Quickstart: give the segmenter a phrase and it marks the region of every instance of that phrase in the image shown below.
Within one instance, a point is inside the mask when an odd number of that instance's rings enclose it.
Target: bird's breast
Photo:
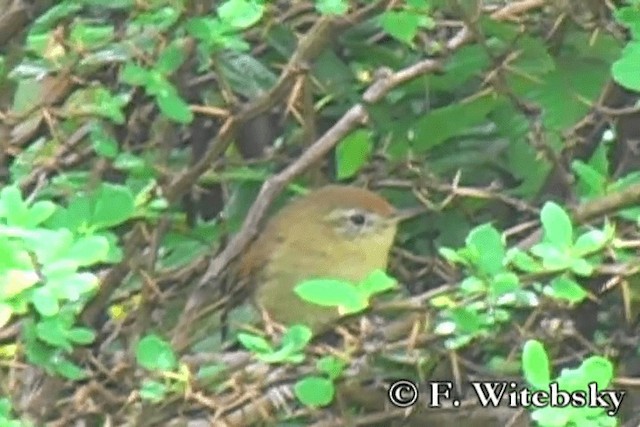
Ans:
[[[343,241],[336,245],[314,245],[312,241],[305,241],[298,239],[283,242],[271,250],[261,272],[261,283],[255,288],[255,302],[269,314],[272,320],[288,325],[302,323],[310,327],[317,334],[340,317],[337,308],[319,306],[305,301],[295,294],[294,289],[298,284],[311,279],[338,279],[357,283],[367,277],[374,269],[386,269],[389,250],[393,236],[367,246],[356,242]]]

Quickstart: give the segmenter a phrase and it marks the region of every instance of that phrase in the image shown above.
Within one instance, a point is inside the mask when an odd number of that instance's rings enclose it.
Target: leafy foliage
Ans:
[[[553,360],[576,352],[535,328],[540,317],[561,311],[566,317],[598,298],[597,325],[587,332],[588,352],[636,354],[632,344],[615,342],[615,328],[634,319],[638,308],[637,240],[639,175],[632,142],[637,140],[640,45],[640,10],[636,2],[528,2],[467,2],[442,0],[366,1],[326,0],[297,1],[227,0],[221,2],[64,0],[56,2],[18,2],[0,15],[0,89],[3,186],[0,193],[0,378],[23,378],[21,367],[36,368],[37,390],[57,390],[46,396],[26,392],[30,384],[1,384],[11,399],[0,398],[0,425],[21,425],[22,410],[41,424],[52,422],[56,411],[69,415],[62,423],[99,423],[94,413],[115,414],[109,423],[128,424],[126,417],[149,417],[149,425],[163,425],[177,413],[192,414],[197,405],[230,424],[251,425],[261,421],[236,417],[264,412],[236,407],[265,402],[242,391],[272,396],[275,385],[289,385],[298,402],[313,411],[268,412],[303,426],[319,421],[340,391],[342,414],[376,412],[389,403],[379,400],[372,408],[339,388],[365,383],[367,395],[392,379],[414,377],[427,382],[439,363],[435,346],[497,374],[521,372],[533,389],[550,385]],[[210,298],[188,348],[174,348],[175,321],[209,258],[239,229],[263,182],[279,173],[291,195],[328,181],[371,185],[398,207],[425,206],[428,212],[401,224],[390,272],[376,271],[358,284],[319,277],[301,282],[294,292],[303,300],[371,319],[373,336],[364,328],[329,351],[304,325],[290,325],[283,333],[268,337],[254,329],[233,334],[248,361],[238,366],[218,337],[224,328],[210,312],[224,310],[236,290],[220,285]],[[613,363],[593,355],[575,369],[564,369],[555,381],[567,388],[582,391],[588,378],[606,388],[613,378]],[[544,408],[531,411],[538,425],[611,425],[616,420],[599,410]],[[380,344],[380,336],[397,320],[413,325],[397,342]],[[231,313],[231,326],[254,322],[242,313]],[[68,405],[89,398],[99,409]],[[539,227],[539,235],[525,236],[531,220]],[[316,153],[301,173],[299,158]],[[523,346],[514,335],[540,338]],[[198,352],[218,357],[201,363]],[[59,376],[67,380],[63,387],[52,386]],[[441,424],[429,418],[416,423]]]
[[[366,278],[361,283],[353,284],[349,282],[330,279],[315,279],[304,281],[297,286],[294,291],[298,296],[304,300],[321,306],[332,307],[337,307],[342,314],[353,314],[364,310],[369,304],[369,299],[377,294],[393,289],[396,285],[396,281],[385,274],[383,271],[378,270],[373,272]]]
[[[595,356],[587,358],[577,369],[563,369],[560,375],[551,382],[549,370],[549,360],[544,348],[539,341],[528,341],[523,348],[523,368],[525,377],[535,390],[548,390],[552,383],[560,390],[571,392],[579,391],[588,393],[590,384],[597,384],[597,390],[606,390],[613,378],[613,367],[610,361],[603,357]],[[559,408],[549,405],[542,408],[538,408],[533,411],[532,417],[540,426],[575,425],[593,425],[612,426],[616,425],[614,418],[607,415],[604,408],[591,406],[565,405]]]
[[[540,218],[544,235],[542,241],[534,245],[526,252],[516,248],[506,249],[500,233],[490,224],[480,225],[470,232],[465,247],[456,251],[446,247],[440,248],[440,253],[451,262],[464,266],[470,273],[461,283],[458,293],[461,300],[483,294],[483,300],[475,304],[460,307],[450,296],[437,298],[432,301],[437,307],[448,308],[441,312],[443,319],[435,329],[445,335],[454,334],[447,341],[448,347],[455,348],[466,345],[475,337],[487,335],[496,324],[512,321],[515,307],[536,307],[543,295],[574,304],[582,302],[588,294],[573,276],[589,277],[595,272],[590,260],[598,260],[597,253],[604,251],[613,239],[614,229],[606,224],[604,229],[587,231],[574,241],[574,229],[570,218],[564,209],[550,201],[542,207]],[[547,276],[547,284],[536,281],[530,284],[534,286],[532,290],[526,288],[527,284],[520,281],[519,271]]]

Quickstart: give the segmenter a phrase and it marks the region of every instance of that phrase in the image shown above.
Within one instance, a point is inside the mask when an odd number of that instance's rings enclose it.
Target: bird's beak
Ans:
[[[399,210],[398,209],[391,219],[396,223],[415,217],[427,211],[426,207],[422,206],[418,206],[416,207],[406,208]]]

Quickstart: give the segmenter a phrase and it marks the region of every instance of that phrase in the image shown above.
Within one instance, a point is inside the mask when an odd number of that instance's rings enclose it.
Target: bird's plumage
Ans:
[[[340,279],[356,282],[363,279],[375,268],[386,268],[389,253],[397,227],[393,220],[396,210],[385,199],[370,191],[351,186],[329,185],[311,192],[287,205],[266,223],[265,227],[240,261],[238,272],[241,280],[251,282],[253,297],[258,306],[267,311],[271,319],[283,324],[304,323],[316,332],[320,332],[335,319],[339,317],[336,309],[318,306],[302,300],[292,292],[296,285],[305,280],[320,278]],[[351,238],[341,235],[335,224],[328,219],[332,212],[350,212],[350,210],[362,211],[376,218],[378,228],[368,231],[364,235]]]

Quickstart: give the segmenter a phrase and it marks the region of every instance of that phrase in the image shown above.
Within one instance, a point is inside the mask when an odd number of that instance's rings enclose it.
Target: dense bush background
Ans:
[[[619,421],[634,423],[637,380],[637,269],[639,180],[640,6],[637,1],[458,1],[454,0],[358,1],[336,0],[296,1],[80,0],[52,1],[0,0],[0,171],[3,183],[0,203],[0,425],[225,425],[249,425],[267,421],[290,425],[505,425],[510,418],[529,426],[529,417],[514,410],[470,407],[438,411],[393,409],[387,402],[385,388],[393,378],[456,379],[462,396],[468,396],[467,379],[506,378],[529,382],[602,355],[604,387],[614,366],[616,380],[608,386],[629,391]],[[252,334],[234,349],[221,345],[218,311],[224,306],[223,278],[269,207],[316,186],[336,181],[374,188],[399,207],[424,206],[428,212],[402,225],[390,272],[403,285],[383,299],[396,308],[383,319],[422,319],[411,332],[361,340],[332,354],[296,330],[276,344]],[[198,320],[181,316],[190,294],[201,304],[187,312],[208,312]],[[615,421],[577,411],[568,420],[599,419],[603,426]],[[544,343],[544,351],[524,344],[532,338]],[[587,363],[580,379],[595,375]],[[533,415],[542,426],[551,418]],[[232,320],[248,320],[241,311]]]

